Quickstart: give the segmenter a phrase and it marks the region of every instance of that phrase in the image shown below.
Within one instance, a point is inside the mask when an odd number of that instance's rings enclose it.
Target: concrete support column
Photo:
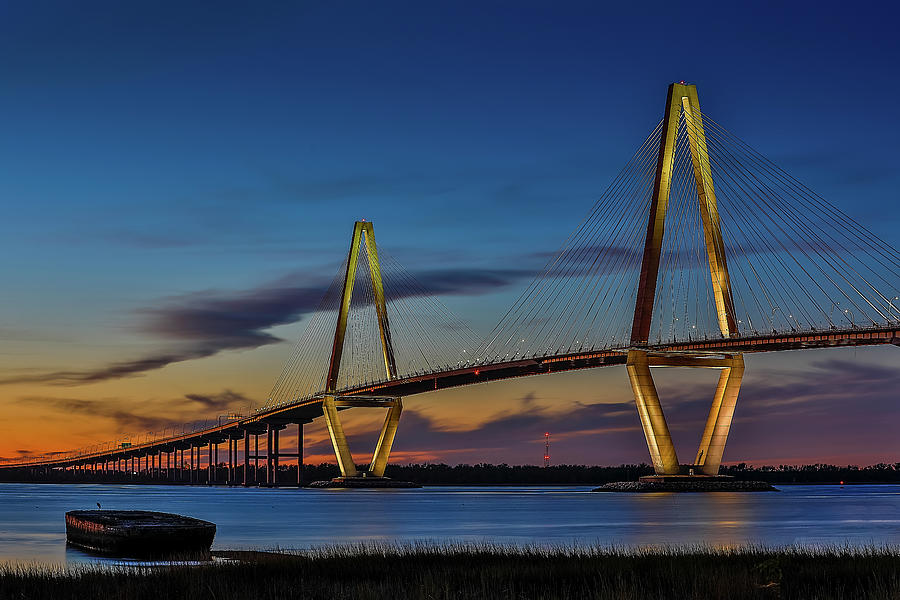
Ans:
[[[626,365],[654,468],[658,475],[671,475],[680,473],[682,468],[705,475],[717,475],[730,428],[744,369],[743,357],[739,354],[720,357],[701,355],[676,355],[630,350]],[[694,463],[683,467],[679,465],[650,371],[650,366],[709,368],[722,369],[716,391]]]
[[[280,438],[280,429],[275,428],[273,432],[274,445],[273,460],[273,472],[272,483],[275,487],[278,485],[279,466]]]
[[[249,447],[249,431],[245,429],[243,437],[243,486],[246,487],[249,485]]]
[[[358,474],[338,413],[334,397],[332,396],[326,396],[323,400],[322,405],[326,423],[333,446],[336,457],[342,476],[347,477],[356,477]]]
[[[273,428],[271,424],[267,424],[266,465],[266,485],[273,485],[272,469],[273,463],[272,449],[273,443]]]
[[[228,440],[228,454],[227,477],[227,481],[228,485],[234,485],[234,453],[235,440],[229,435]]]
[[[650,371],[648,356],[646,351],[630,350],[628,354],[626,367],[631,384],[637,408],[655,472],[659,475],[679,474],[679,464],[673,443]]]
[[[214,468],[213,443],[209,440],[207,450],[208,457],[207,478],[207,484],[211,485],[215,482]]]
[[[725,446],[731,425],[744,370],[744,362],[741,355],[731,357],[732,366],[722,369],[715,394],[701,440],[695,464],[699,466],[702,473],[709,475],[714,475],[718,474]]]
[[[190,473],[190,483],[195,483],[195,451],[193,443],[191,443],[190,448],[190,463],[189,467]]]
[[[304,462],[303,458],[304,448],[304,440],[303,423],[298,423],[298,434],[297,479],[297,483],[298,487],[302,487],[303,483],[303,466]]]
[[[397,429],[402,409],[402,400],[398,397],[388,410],[368,472],[377,477],[383,477],[390,454],[392,445]]]

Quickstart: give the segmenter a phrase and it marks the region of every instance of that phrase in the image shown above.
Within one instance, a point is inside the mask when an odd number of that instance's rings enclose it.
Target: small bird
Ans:
[[[97,504],[98,509],[101,509],[101,505],[98,501],[96,504]]]

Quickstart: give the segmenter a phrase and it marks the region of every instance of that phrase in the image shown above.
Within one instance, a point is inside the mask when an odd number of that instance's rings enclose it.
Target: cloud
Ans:
[[[169,300],[167,304],[160,307],[142,309],[138,312],[144,317],[140,330],[160,337],[193,343],[197,354],[208,356],[227,349],[253,348],[282,341],[264,330],[272,327],[298,321],[302,315],[315,310],[328,283],[320,280],[311,285],[288,285],[283,282],[234,293],[208,292],[191,294]]]
[[[135,360],[115,362],[97,369],[81,371],[57,371],[27,375],[16,376],[0,379],[0,384],[39,383],[44,383],[58,385],[78,385],[94,383],[127,377],[158,369],[173,363],[211,355],[212,354],[195,351],[188,351],[181,353],[168,353],[152,355]]]
[[[303,315],[315,309],[328,283],[321,278],[309,277],[311,283],[302,285],[283,279],[269,284],[238,292],[199,292],[165,300],[158,306],[137,310],[141,320],[138,330],[174,343],[171,348],[134,359],[114,362],[94,369],[78,370],[62,370],[9,377],[0,380],[0,384],[39,383],[68,386],[89,384],[135,376],[179,362],[209,357],[225,350],[250,349],[283,341],[265,330],[272,327],[299,321]],[[300,279],[297,274],[288,279]]]
[[[760,416],[756,413],[776,411],[782,414],[815,413],[839,414],[852,404],[864,402],[869,410],[886,411],[891,413],[900,410],[894,398],[885,390],[894,390],[900,387],[900,371],[883,365],[839,359],[828,359],[811,363],[810,368],[793,371],[768,370],[765,377],[753,377],[742,386],[741,399],[752,410],[751,415]]]
[[[21,398],[21,403],[36,405],[69,415],[89,416],[109,419],[115,422],[118,430],[127,430],[144,432],[158,430],[172,426],[176,424],[171,417],[171,411],[165,410],[158,411],[154,414],[140,414],[124,409],[121,399],[91,400],[68,398],[36,397]]]
[[[439,295],[476,296],[498,291],[522,280],[530,278],[535,274],[535,270],[525,269],[514,269],[460,268],[454,269],[441,269],[421,270],[414,273],[413,277],[426,295]],[[418,295],[414,292],[388,293],[391,289],[389,277],[385,277],[386,293],[391,299],[400,299],[411,294]],[[393,289],[402,289],[397,285]]]
[[[604,244],[590,244],[590,245],[566,248],[562,250],[531,252],[528,257],[542,261],[549,261],[554,260],[559,264],[592,264],[598,256],[602,256],[604,260],[639,259],[642,255],[642,249]]]
[[[139,432],[158,431],[172,427],[177,428],[200,419],[210,419],[224,412],[241,409],[249,405],[252,400],[242,394],[227,389],[221,392],[213,394],[192,393],[178,399],[152,400],[137,402],[127,402],[119,398],[108,398],[97,400],[89,400],[77,398],[43,397],[31,396],[20,398],[18,402],[43,408],[73,416],[87,416],[108,419],[114,422],[116,431],[125,432]]]
[[[226,390],[217,394],[186,394],[185,398],[197,404],[206,411],[212,411],[217,413],[238,407],[243,407],[251,404],[251,399],[239,393],[230,390]]]
[[[162,300],[158,306],[139,309],[136,313],[141,320],[137,330],[172,343],[172,348],[134,359],[114,362],[94,369],[78,370],[60,370],[42,373],[21,375],[0,379],[0,384],[37,383],[67,386],[83,385],[135,376],[160,369],[174,363],[210,357],[227,350],[247,350],[284,341],[267,330],[273,327],[298,322],[304,315],[315,311],[331,281],[318,274],[291,273],[272,282],[245,290],[228,292],[216,291],[197,292]],[[419,284],[416,289],[406,285],[387,285],[390,299],[396,300],[412,296],[435,295],[479,295],[503,288],[531,274],[527,271],[512,269],[448,269],[420,271],[412,275]]]
[[[632,401],[613,403],[580,403],[567,410],[560,411],[538,404],[538,399],[531,393],[519,399],[518,404],[509,410],[501,412],[474,428],[462,430],[449,427],[414,409],[405,409],[393,449],[400,455],[426,452],[444,457],[462,453],[501,451],[512,453],[511,449],[543,442],[544,431],[552,431],[555,440],[573,440],[601,435],[621,435],[642,439],[638,419]],[[351,448],[358,449],[361,456],[370,449],[365,445],[371,443],[369,434],[348,432]],[[328,454],[331,450],[330,439],[324,438],[317,443],[310,444],[307,449],[312,454]]]

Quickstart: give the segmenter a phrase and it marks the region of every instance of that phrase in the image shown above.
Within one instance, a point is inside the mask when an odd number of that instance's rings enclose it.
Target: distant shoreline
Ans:
[[[397,481],[409,481],[425,486],[593,486],[622,481],[636,481],[640,476],[653,474],[653,468],[646,464],[609,466],[557,465],[546,467],[531,465],[516,466],[501,464],[453,465],[426,463],[422,464],[389,465],[386,474]],[[722,466],[721,473],[739,480],[762,481],[775,485],[866,485],[900,484],[900,463],[883,463],[861,467],[857,466],[815,465],[791,466],[786,465],[753,467],[743,464]],[[86,483],[191,485],[186,482],[173,481],[176,474],[172,472],[161,477],[140,473],[132,475],[122,474],[62,471],[39,472],[26,469],[0,470],[0,482],[33,483]],[[303,465],[303,479],[305,483],[330,480],[340,474],[335,464]],[[297,465],[282,465],[277,476],[281,487],[295,487],[297,480]],[[195,485],[207,485],[208,469],[195,470]],[[212,485],[225,485],[224,476],[226,470],[223,462],[217,470],[219,477]],[[238,466],[237,482],[243,482],[242,466]]]
[[[210,485],[205,483],[163,482],[157,481],[61,481],[11,480],[0,480],[0,485],[7,484],[66,485],[128,485],[157,486],[161,485],[177,487],[204,487],[217,488],[232,487],[239,488],[244,486],[238,484],[234,485],[219,483]],[[579,482],[571,483],[510,483],[506,482],[498,483],[430,483],[422,484],[422,488],[477,487],[571,487],[575,486],[591,488],[601,484]],[[772,484],[779,486],[819,486],[848,487],[866,485],[900,485],[898,481],[874,481],[834,482],[777,482]],[[271,487],[279,489],[288,489],[297,488],[297,485],[284,483],[277,486],[262,486],[254,485],[246,486],[251,488],[264,487]],[[307,489],[308,485],[303,485],[300,489]]]

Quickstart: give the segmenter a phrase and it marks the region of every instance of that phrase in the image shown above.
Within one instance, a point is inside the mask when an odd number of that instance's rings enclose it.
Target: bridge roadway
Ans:
[[[554,356],[519,359],[410,376],[373,385],[341,390],[340,397],[361,397],[353,403],[358,406],[367,399],[376,407],[381,398],[404,397],[421,393],[514,378],[625,364],[629,347],[597,351],[586,351]],[[250,416],[205,429],[171,436],[124,448],[111,448],[76,455],[68,454],[0,464],[0,469],[32,467],[52,467],[63,468],[152,455],[220,443],[229,439],[243,438],[245,431],[254,434],[264,433],[270,426],[281,427],[291,423],[308,423],[323,415],[320,396],[292,403],[267,407]],[[713,355],[735,353],[752,353],[837,347],[900,344],[900,326],[859,329],[795,332],[762,336],[739,337],[731,339],[701,340],[649,346],[646,350],[669,355]]]

